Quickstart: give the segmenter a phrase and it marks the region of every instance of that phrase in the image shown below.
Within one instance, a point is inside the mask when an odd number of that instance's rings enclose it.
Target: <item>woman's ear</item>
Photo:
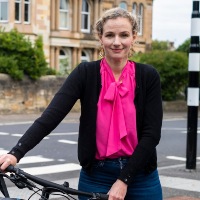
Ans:
[[[102,39],[103,38],[99,36],[99,43],[102,45],[103,44]]]
[[[137,33],[134,33],[133,36],[133,40],[135,41],[137,37]]]

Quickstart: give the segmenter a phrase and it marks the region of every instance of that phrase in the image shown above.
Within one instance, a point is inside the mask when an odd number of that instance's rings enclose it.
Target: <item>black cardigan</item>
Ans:
[[[98,100],[101,87],[100,64],[100,60],[97,61],[80,63],[68,77],[60,89],[55,95],[48,107],[26,132],[9,153],[15,155],[18,161],[31,149],[35,146],[58,125],[69,112],[77,100],[80,99],[81,105],[81,111],[78,142],[78,157],[80,164],[85,170],[90,171],[93,162],[95,158],[96,148],[96,127],[97,105]],[[155,69],[152,66],[136,63],[136,94],[134,102],[136,107],[137,131],[139,142],[128,163],[121,172],[119,179],[128,184],[133,180],[138,171],[144,170],[148,173],[156,169],[157,165],[156,147],[159,142],[161,136],[162,114],[162,106],[160,80],[159,75]]]

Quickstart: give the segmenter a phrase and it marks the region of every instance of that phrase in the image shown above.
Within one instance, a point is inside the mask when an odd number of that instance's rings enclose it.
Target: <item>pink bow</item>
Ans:
[[[113,108],[112,112],[110,128],[109,133],[108,143],[107,147],[107,151],[106,156],[107,156],[111,155],[117,152],[121,149],[120,140],[127,135],[126,123],[125,122],[124,115],[124,111],[122,105],[122,98],[128,93],[128,89],[124,86],[123,87],[123,83],[117,82],[112,82],[106,92],[104,99],[110,101],[112,104]]]

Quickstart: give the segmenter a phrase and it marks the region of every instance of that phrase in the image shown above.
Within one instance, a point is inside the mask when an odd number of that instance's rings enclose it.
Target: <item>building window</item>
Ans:
[[[69,75],[71,72],[72,68],[69,66],[71,66],[70,53],[69,49],[65,48],[61,48],[63,49],[60,49],[59,56],[59,73],[62,75]]]
[[[5,22],[8,21],[8,0],[0,0],[0,20],[1,22]]]
[[[24,22],[26,23],[30,23],[30,0],[24,0]]]
[[[60,0],[60,25],[59,25],[61,29],[69,29],[69,4],[68,0]]]
[[[17,22],[21,22],[21,0],[15,0],[15,21]]]
[[[133,3],[132,9],[132,13],[135,17],[137,14],[137,3]]]
[[[90,32],[90,18],[89,5],[87,1],[88,0],[83,0],[82,3],[81,19],[81,31],[84,32]]]
[[[30,0],[15,0],[15,22],[19,23],[23,21],[23,22],[27,24],[28,23],[30,23]]]
[[[121,2],[119,5],[119,7],[124,9],[127,10],[127,3],[125,2]]]
[[[143,34],[143,16],[144,8],[143,4],[139,4],[138,19],[138,23],[139,29],[138,34],[141,35]]]
[[[87,52],[83,50],[81,54],[81,62],[89,62],[90,61],[89,56]]]

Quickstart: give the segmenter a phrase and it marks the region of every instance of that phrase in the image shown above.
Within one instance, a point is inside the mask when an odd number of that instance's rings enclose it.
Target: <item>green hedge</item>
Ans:
[[[11,30],[10,32],[5,32],[1,27],[0,32],[0,73],[4,73],[9,74],[12,78],[16,80],[19,80],[23,79],[24,75],[28,75],[31,79],[35,80],[42,76],[42,75],[46,75],[48,73],[55,74],[55,71],[48,68],[46,60],[44,55],[43,48],[43,43],[41,35],[37,37],[34,44],[27,38],[23,34],[19,33],[16,29]]]
[[[148,64],[152,65],[157,69],[160,74],[161,79],[162,95],[163,100],[168,101],[172,100],[176,100],[180,95],[184,93],[184,90],[188,82],[188,60],[187,53],[180,52],[174,51],[152,51],[152,52],[135,55],[135,56],[131,59],[139,62]]]

